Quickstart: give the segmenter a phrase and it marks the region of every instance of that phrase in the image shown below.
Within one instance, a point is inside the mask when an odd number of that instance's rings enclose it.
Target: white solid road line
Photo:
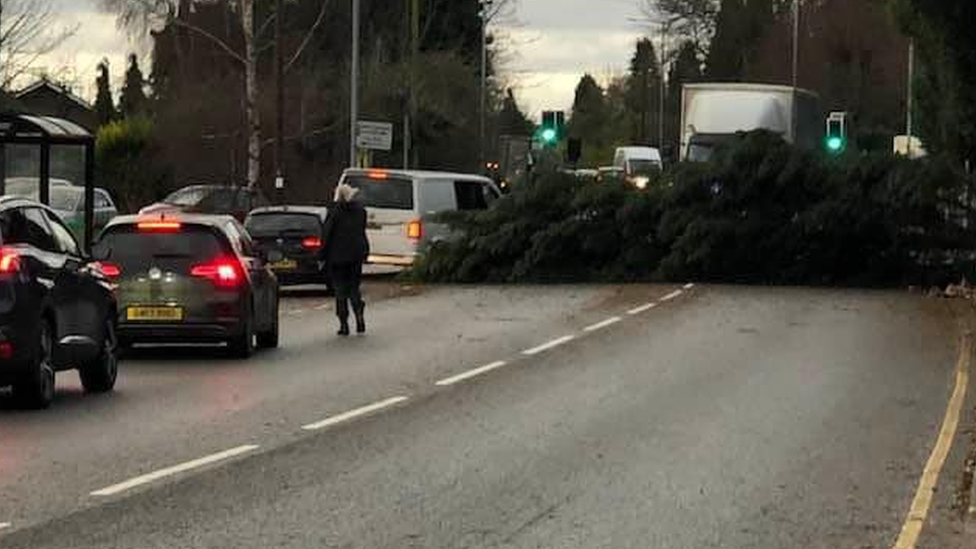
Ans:
[[[502,361],[499,361],[474,369],[458,375],[440,380],[435,383],[435,385],[443,387],[453,385],[469,379],[506,366],[508,362]]]
[[[616,316],[606,320],[584,328],[584,332],[592,332],[600,330],[621,322],[623,318]]]
[[[398,404],[407,401],[410,397],[402,396],[397,396],[331,417],[319,422],[304,425],[301,429],[311,431],[318,430],[330,427]]]
[[[534,348],[523,351],[522,354],[528,356],[534,356],[569,342],[575,339],[575,336],[571,335],[567,335],[553,340]]]
[[[204,457],[133,478],[124,482],[91,492],[91,496],[110,496],[171,476],[232,458],[259,449],[258,445],[244,445]]]
[[[667,302],[672,300],[680,296],[684,293],[682,290],[677,290],[661,298],[659,301],[663,303],[663,302]]]
[[[7,522],[0,522],[0,530],[2,530],[10,527],[11,525],[11,523]]]
[[[695,284],[693,283],[689,283],[683,286],[685,287],[682,287],[686,290],[690,290],[694,288],[695,286]]]
[[[628,314],[632,316],[637,315],[652,309],[656,307],[658,303],[649,303],[628,311]]]

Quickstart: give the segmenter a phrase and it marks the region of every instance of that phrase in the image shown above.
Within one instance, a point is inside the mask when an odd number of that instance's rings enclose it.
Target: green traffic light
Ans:
[[[556,141],[557,137],[557,130],[550,128],[545,128],[542,133],[541,136],[544,142],[548,143],[552,143]]]
[[[828,138],[827,143],[827,148],[832,152],[840,152],[843,148],[844,143],[842,138],[836,136]]]

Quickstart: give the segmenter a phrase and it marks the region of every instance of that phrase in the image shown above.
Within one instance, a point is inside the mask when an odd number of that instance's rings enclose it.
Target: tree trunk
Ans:
[[[247,183],[249,188],[255,188],[258,184],[260,175],[261,134],[260,113],[258,107],[258,94],[257,55],[255,46],[254,25],[254,0],[245,0],[241,1],[245,48],[245,107],[248,131],[247,140]]]

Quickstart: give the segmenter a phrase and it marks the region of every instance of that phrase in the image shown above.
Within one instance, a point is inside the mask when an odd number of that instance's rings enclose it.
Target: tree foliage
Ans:
[[[129,65],[126,72],[124,86],[121,93],[120,102],[120,110],[122,115],[127,118],[145,113],[147,106],[147,100],[145,92],[145,79],[139,65],[137,56],[133,54],[129,56]]]
[[[98,66],[98,75],[96,79],[97,93],[94,107],[97,117],[99,125],[104,125],[110,123],[117,117],[117,113],[111,89],[110,68],[108,60],[102,60]]]
[[[96,135],[96,165],[99,171],[97,175],[99,184],[109,190],[117,200],[120,210],[124,212],[134,212],[147,203],[160,199],[166,192],[165,182],[168,178],[164,168],[160,165],[158,153],[159,149],[155,136],[153,122],[145,115],[134,115],[122,120],[111,122],[101,127]]]

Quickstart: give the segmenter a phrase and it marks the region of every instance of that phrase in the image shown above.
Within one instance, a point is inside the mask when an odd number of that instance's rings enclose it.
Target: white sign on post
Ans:
[[[360,149],[388,151],[392,150],[393,140],[393,123],[371,122],[360,121],[357,125],[357,145]]]

